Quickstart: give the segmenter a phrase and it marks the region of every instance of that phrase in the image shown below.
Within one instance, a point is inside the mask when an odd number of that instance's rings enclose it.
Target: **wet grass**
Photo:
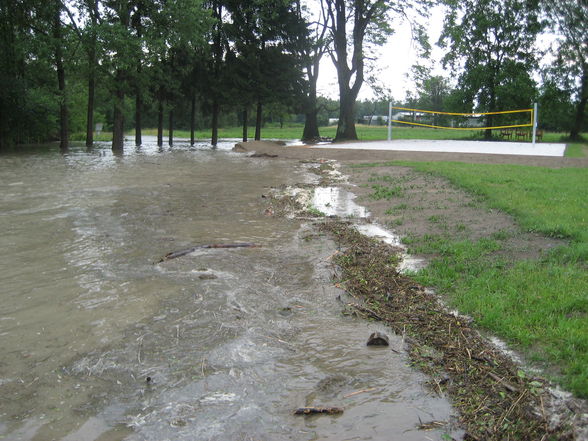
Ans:
[[[105,142],[112,141],[112,132],[103,132],[99,133],[95,133],[94,136],[94,141],[97,142]],[[86,137],[86,133],[75,133],[70,136],[70,141],[85,141]]]
[[[569,157],[581,158],[588,156],[588,144],[584,143],[571,143],[567,145],[564,156]]]
[[[413,252],[435,256],[430,266],[414,277],[422,283],[439,288],[459,310],[474,317],[477,324],[495,333],[526,353],[529,358],[548,366],[558,382],[579,397],[588,397],[588,269],[588,169],[552,169],[524,166],[451,163],[401,163],[420,171],[439,175],[474,194],[482,204],[511,213],[523,229],[545,235],[570,240],[569,245],[550,251],[540,260],[510,262],[498,257],[502,241],[509,236],[504,232],[476,241],[466,241],[436,236],[425,236],[406,239]]]
[[[468,131],[434,130],[423,128],[400,127],[394,129],[394,139],[481,139],[482,136],[479,130]],[[281,127],[278,125],[267,125],[262,128],[262,139],[275,139],[286,140],[301,139],[303,131],[303,125],[300,124],[296,125],[285,125]],[[357,124],[356,129],[359,140],[386,140],[388,135],[387,126],[372,126]],[[232,127],[230,128],[219,128],[219,138],[242,138],[242,127]],[[333,138],[336,136],[336,126],[320,127],[320,133],[322,137]],[[211,138],[210,130],[200,130],[196,132],[196,138],[200,140],[207,140]],[[189,138],[191,134],[187,131],[181,130],[175,130],[174,136],[180,138]],[[155,136],[157,133],[156,129],[145,129],[142,134]],[[254,139],[255,130],[253,126],[248,129],[248,136],[250,140]],[[164,130],[164,140],[167,140],[168,132]],[[126,136],[133,136],[130,132]]]
[[[393,127],[392,139],[419,139],[442,140],[482,140],[484,135],[483,131],[477,130],[465,130],[435,129],[404,126],[400,127]],[[262,129],[262,139],[271,140],[294,140],[301,139],[304,125],[289,123],[280,127],[280,124],[267,124]],[[387,126],[356,124],[356,130],[359,140],[367,141],[374,140],[387,140],[388,134]],[[588,147],[583,143],[571,143],[566,151],[566,156],[575,157],[582,157],[587,155]],[[227,127],[219,129],[219,138],[242,139],[242,127]],[[546,132],[543,137],[543,142],[566,142],[566,133]],[[195,137],[200,142],[208,142],[211,137],[211,129],[196,130]],[[336,137],[336,126],[324,126],[319,129],[322,137],[331,138]],[[113,133],[103,132],[99,135],[95,135],[97,141],[111,141]],[[190,139],[190,132],[186,130],[174,130],[174,137]],[[86,138],[84,133],[73,133],[70,139],[82,141]],[[149,128],[142,131],[143,135],[157,136],[157,129]],[[248,132],[249,140],[254,140],[255,127],[249,127]],[[125,134],[129,139],[134,137],[134,132],[130,131]],[[167,142],[168,130],[163,131],[164,142]]]
[[[375,200],[379,200],[383,199],[390,200],[396,197],[402,197],[403,193],[402,187],[398,185],[390,186],[382,185],[378,184],[374,184],[372,187],[373,193],[369,196]]]
[[[481,440],[548,440],[565,439],[564,428],[549,430],[546,420],[535,411],[541,407],[544,386],[541,380],[531,378],[494,347],[487,344],[471,326],[467,319],[447,312],[433,295],[427,293],[423,286],[408,277],[397,273],[394,268],[396,249],[366,237],[341,222],[326,222],[319,225],[321,229],[332,234],[344,250],[334,258],[343,271],[341,283],[357,302],[348,304],[362,317],[385,321],[396,333],[404,335],[410,343],[409,352],[412,364],[431,376],[430,386],[433,391],[450,396],[454,405],[460,413],[460,424],[468,431],[464,439]],[[498,246],[491,241],[477,243],[477,253],[490,251]],[[464,243],[463,249],[472,255],[477,254]]]

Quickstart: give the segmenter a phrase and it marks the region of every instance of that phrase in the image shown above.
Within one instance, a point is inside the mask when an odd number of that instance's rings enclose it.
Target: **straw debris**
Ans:
[[[545,391],[544,380],[531,377],[472,328],[469,320],[446,310],[436,296],[408,277],[398,273],[395,267],[398,250],[388,245],[362,235],[347,223],[335,221],[319,223],[318,229],[333,235],[343,250],[331,259],[342,271],[341,282],[349,294],[357,300],[358,313],[372,319],[385,321],[396,333],[404,335],[412,363],[431,377],[431,389],[450,398],[460,414],[460,424],[466,431],[465,440],[571,440],[574,436],[564,427],[552,427],[540,409]]]

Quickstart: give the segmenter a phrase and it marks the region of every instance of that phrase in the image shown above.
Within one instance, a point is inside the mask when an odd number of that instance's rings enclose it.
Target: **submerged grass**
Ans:
[[[449,163],[401,163],[417,170],[446,177],[454,184],[474,193],[481,202],[512,214],[524,229],[546,235],[570,240],[569,246],[561,247],[545,255],[544,259],[511,262],[500,257],[502,235],[498,234],[475,241],[463,241],[435,236],[423,236],[407,240],[412,252],[436,256],[428,267],[414,277],[422,283],[439,288],[459,310],[474,317],[477,324],[497,334],[525,352],[529,358],[545,364],[562,385],[579,397],[588,398],[588,270],[588,205],[585,198],[588,193],[588,169],[571,168],[559,169],[505,165]]]

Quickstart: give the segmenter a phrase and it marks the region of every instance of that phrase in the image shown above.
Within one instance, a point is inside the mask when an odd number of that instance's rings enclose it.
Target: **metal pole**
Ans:
[[[537,113],[538,111],[538,104],[534,102],[533,114],[533,118],[532,141],[534,147],[536,143],[536,134],[538,123]]]
[[[392,128],[391,123],[393,122],[391,121],[392,115],[392,101],[389,102],[388,122],[388,141],[391,141],[392,139]]]

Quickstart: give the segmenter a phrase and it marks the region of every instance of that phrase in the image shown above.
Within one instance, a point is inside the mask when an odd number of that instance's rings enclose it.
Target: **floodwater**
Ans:
[[[218,150],[176,142],[173,148],[158,149],[149,138],[143,148],[127,147],[123,156],[113,156],[107,146],[61,155],[55,151],[0,155],[0,281],[0,440],[132,441],[147,440],[441,440],[450,427],[430,431],[418,430],[418,424],[451,419],[452,411],[447,401],[427,388],[425,377],[410,367],[399,336],[379,324],[342,316],[341,292],[333,286],[330,258],[336,247],[303,222],[265,216],[262,195],[272,186],[310,181],[305,169],[279,160],[268,161],[230,152],[231,143],[220,144]],[[198,244],[254,242],[259,248],[204,248],[173,260],[156,263],[165,254]],[[295,416],[292,411],[301,406],[341,406],[346,410],[341,415]],[[366,347],[367,336],[377,330],[391,336],[391,348]]]

